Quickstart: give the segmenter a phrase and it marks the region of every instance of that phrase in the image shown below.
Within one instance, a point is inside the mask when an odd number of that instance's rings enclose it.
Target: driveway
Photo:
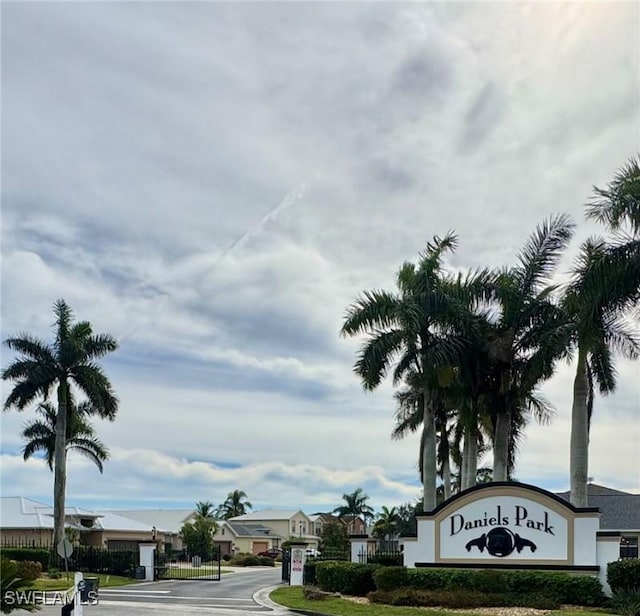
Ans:
[[[162,612],[179,615],[206,616],[239,616],[243,614],[283,615],[291,613],[286,609],[277,606],[269,601],[267,592],[258,591],[280,584],[281,572],[279,568],[249,568],[236,572],[223,575],[221,581],[199,581],[193,580],[148,582],[117,588],[99,589],[99,603],[94,606],[83,606],[84,616],[119,616],[124,614],[134,616],[150,616],[155,613]],[[45,616],[59,616],[61,611],[60,606],[45,606],[38,614]]]

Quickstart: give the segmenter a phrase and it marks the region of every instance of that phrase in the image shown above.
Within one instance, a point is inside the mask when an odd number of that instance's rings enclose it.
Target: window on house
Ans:
[[[224,535],[225,534],[225,530],[223,527],[221,530],[221,535]]]
[[[295,533],[296,531],[296,524],[294,519],[291,524],[291,529],[292,533]]]
[[[638,537],[622,537],[620,541],[620,547],[619,556],[621,559],[632,558],[638,558]]]
[[[322,523],[318,522],[317,524],[316,522],[315,533],[317,535],[321,535],[322,533]]]
[[[302,534],[306,534],[307,531],[306,522],[301,522],[301,530]]]

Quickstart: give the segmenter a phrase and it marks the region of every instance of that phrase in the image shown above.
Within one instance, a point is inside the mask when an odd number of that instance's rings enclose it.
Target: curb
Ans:
[[[274,590],[282,586],[282,584],[273,586],[261,589],[255,592],[252,598],[257,603],[263,607],[269,608],[273,610],[283,610],[287,613],[298,614],[305,616],[332,616],[321,612],[300,609],[298,608],[291,608],[275,602],[268,596]]]

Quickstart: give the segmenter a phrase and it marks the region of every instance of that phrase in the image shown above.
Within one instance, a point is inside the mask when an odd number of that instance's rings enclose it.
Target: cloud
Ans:
[[[508,265],[541,218],[564,210],[581,223],[563,268],[568,266],[580,240],[599,228],[583,221],[583,205],[594,184],[603,185],[638,146],[638,6],[630,4],[412,4],[127,4],[11,3],[3,7],[2,334],[29,331],[50,341],[53,300],[64,296],[81,318],[120,339],[120,350],[104,363],[122,402],[118,421],[97,428],[115,454],[102,478],[75,461],[74,499],[88,488],[95,499],[174,499],[184,504],[208,496],[197,491],[243,488],[257,502],[295,506],[336,502],[342,493],[363,484],[377,504],[401,502],[417,487],[417,437],[390,442],[394,405],[391,385],[365,395],[352,369],[360,341],[337,336],[347,307],[363,289],[393,288],[395,273],[403,260],[414,260],[432,236],[456,229],[461,246],[449,262],[453,269]],[[597,402],[590,472],[615,486],[640,488],[637,466],[616,464],[613,448],[633,460],[638,407],[637,365],[620,361],[620,391]],[[529,427],[519,460],[518,477],[545,486],[568,481],[566,447],[573,372],[566,366],[543,389],[559,412],[551,427]],[[20,462],[18,431],[30,412],[3,415],[2,446],[9,459],[2,471],[3,484],[24,491],[27,473],[39,467]],[[33,489],[48,494],[49,474],[38,471]],[[115,476],[127,481],[116,490]]]

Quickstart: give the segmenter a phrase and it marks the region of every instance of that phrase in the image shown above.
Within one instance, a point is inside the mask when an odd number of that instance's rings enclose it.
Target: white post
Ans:
[[[156,543],[139,543],[140,565],[145,567],[145,581],[153,581],[154,577],[155,557]]]
[[[306,560],[306,542],[295,543],[291,542],[291,561],[290,578],[289,582],[290,586],[302,586],[303,584],[304,567]]]
[[[75,572],[74,577],[74,610],[73,612],[74,616],[83,616],[83,605],[81,599],[81,590],[84,586],[83,574],[80,572]]]
[[[357,563],[362,562],[366,563],[366,557],[368,549],[368,535],[350,535],[351,551],[351,562],[355,562]]]

